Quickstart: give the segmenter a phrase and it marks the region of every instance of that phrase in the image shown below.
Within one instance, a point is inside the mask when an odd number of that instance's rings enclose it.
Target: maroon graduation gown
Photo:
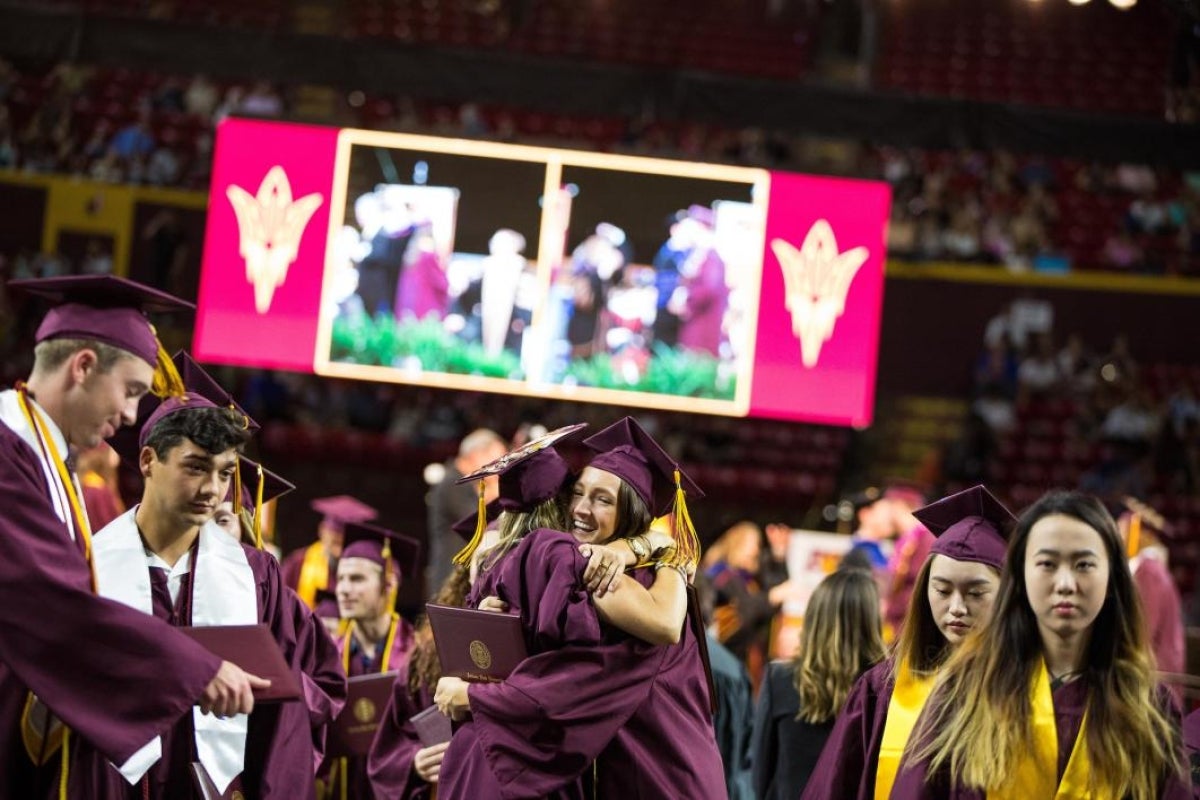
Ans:
[[[88,740],[108,759],[120,764],[190,711],[218,670],[221,660],[162,621],[92,593],[89,570],[78,543],[72,540],[64,523],[55,515],[43,469],[33,449],[7,426],[0,423],[0,499],[4,508],[0,523],[0,800],[28,800],[44,791],[38,780],[57,777],[58,767],[35,771],[22,743],[20,719],[30,689],[73,730],[72,741]]]
[[[408,668],[408,657],[414,642],[414,627],[402,617],[397,620],[397,629],[388,663],[388,671],[398,671],[397,685],[406,679]],[[372,800],[379,795],[373,793],[367,771],[367,758],[356,757],[345,759],[347,771],[347,797],[353,800]],[[381,673],[383,649],[379,648],[369,663],[360,656],[357,643],[352,641],[349,662],[350,667],[348,675],[351,677]],[[328,760],[317,770],[324,778],[328,778],[334,764]],[[344,638],[337,641],[339,659],[344,664]],[[335,779],[334,786],[341,787],[341,777]],[[339,797],[340,788],[333,796]]]
[[[472,718],[458,726],[443,760],[438,789],[438,800],[488,800],[492,798],[582,798],[579,778],[621,722],[610,724],[599,743],[591,740],[583,716],[602,716],[606,710],[590,697],[595,688],[580,681],[569,665],[560,670],[554,651],[565,648],[584,658],[603,659],[601,652],[591,652],[601,641],[600,624],[582,580],[584,561],[572,536],[544,528],[528,533],[516,546],[478,576],[464,604],[475,608],[484,597],[498,595],[521,618],[529,656],[504,683],[471,685]],[[579,716],[542,727],[537,718],[539,700]],[[528,695],[529,686],[537,686],[536,695]]]
[[[1157,669],[1164,672],[1186,673],[1185,656],[1185,633],[1182,618],[1182,600],[1170,572],[1162,562],[1152,557],[1141,557],[1133,576],[1143,607],[1149,643],[1157,663]]]
[[[538,531],[530,535],[474,587],[468,605],[495,592],[525,619],[530,656],[501,684],[475,684],[470,689],[473,720],[456,731],[443,765],[439,799],[578,797],[577,775],[596,780],[596,796],[725,798],[724,776],[712,726],[707,687],[697,643],[689,625],[680,644],[670,647],[655,647],[607,626],[599,639],[598,621],[582,581],[583,561],[574,538],[555,531]],[[645,586],[653,582],[652,570],[634,573]]]
[[[865,672],[854,684],[823,748],[802,795],[803,800],[873,800],[879,752],[894,684],[891,675],[891,659],[881,662]]]
[[[369,754],[367,768],[369,780],[376,797],[391,800],[428,800],[431,795],[431,786],[417,774],[414,765],[416,753],[424,747],[410,718],[433,704],[433,689],[422,685],[415,693],[409,690],[406,674],[402,673],[394,685],[392,694]]]
[[[915,800],[922,798],[949,800],[986,800],[986,791],[952,784],[947,774],[930,775],[927,761],[902,763],[890,796],[902,800]],[[1065,771],[1086,710],[1088,690],[1085,680],[1075,680],[1052,691],[1058,748],[1057,773],[1060,779]],[[1190,780],[1185,776],[1173,776],[1164,780],[1159,796],[1162,800],[1186,800],[1191,797]],[[1170,716],[1177,725],[1180,713],[1164,691],[1159,693],[1163,704],[1171,708]]]
[[[304,701],[257,705],[249,720],[244,771],[227,793],[237,789],[253,800],[314,798],[314,731],[322,731],[345,700],[345,682],[335,646],[321,624],[282,582],[277,561],[268,553],[243,545],[256,585],[260,621],[269,625],[303,689]],[[148,797],[158,800],[184,800],[198,797],[189,767],[196,760],[193,720],[189,709],[163,737],[163,757],[147,772],[144,785],[131,786],[93,747],[78,748],[72,755],[71,797],[80,800],[141,800]],[[154,617],[176,627],[191,624],[186,601],[195,572],[194,568],[183,577],[177,604],[171,601],[164,570],[150,567]]]

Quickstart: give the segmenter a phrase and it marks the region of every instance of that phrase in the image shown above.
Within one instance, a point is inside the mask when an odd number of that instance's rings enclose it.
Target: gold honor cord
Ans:
[[[256,547],[259,551],[263,550],[262,521],[262,515],[264,491],[264,484],[265,482],[263,468],[260,463],[257,468],[257,486],[255,498],[255,504],[252,528]]]
[[[381,661],[380,674],[387,672],[390,664],[390,657],[399,626],[399,615],[393,610],[390,615],[391,619],[388,635],[385,639],[385,648]],[[337,774],[340,767],[340,800],[348,800],[348,757],[341,757],[336,761],[334,766],[331,770],[330,785],[337,785]],[[345,674],[349,675],[350,669],[350,655],[353,633],[355,626],[352,619],[347,626],[343,641],[343,665]]]
[[[89,571],[91,588],[94,594],[97,587],[92,558],[91,533],[88,521],[75,489],[74,482],[40,413],[35,406],[29,404],[25,384],[18,384],[17,389],[18,404],[26,420],[43,450],[53,464],[66,492],[75,524],[84,545],[84,555]],[[69,728],[63,724],[61,738],[61,763],[59,787],[59,800],[67,800],[69,780]],[[27,730],[31,725],[30,716],[35,698],[30,692],[22,718],[23,736],[27,736]],[[41,764],[57,749],[51,740],[48,751],[43,735]],[[48,722],[47,731],[52,726]],[[47,716],[51,713],[47,707]]]

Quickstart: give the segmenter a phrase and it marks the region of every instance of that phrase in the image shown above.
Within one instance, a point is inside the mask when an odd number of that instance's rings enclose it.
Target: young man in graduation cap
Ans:
[[[1177,585],[1168,567],[1168,554],[1161,538],[1170,536],[1172,529],[1163,516],[1152,507],[1132,497],[1126,497],[1123,502],[1126,510],[1118,517],[1118,527],[1126,546],[1130,569],[1142,603],[1148,641],[1155,656],[1157,669],[1162,672],[1181,674],[1186,672],[1186,635],[1182,617],[1182,601]]]
[[[33,369],[28,381],[0,394],[0,493],[5,511],[0,532],[0,797],[36,797],[58,782],[57,754],[82,737],[134,779],[148,768],[155,739],[195,704],[216,715],[247,713],[253,708],[252,678],[164,624],[95,594],[91,562],[91,532],[71,463],[74,452],[91,447],[135,420],[139,400],[151,390],[163,397],[183,389],[144,312],[188,309],[190,305],[148,287],[108,275],[9,282],[10,287],[46,298],[55,304],[37,330]],[[87,653],[86,668],[78,659]]]
[[[150,414],[139,435],[137,463],[145,483],[141,503],[98,532],[94,541],[96,582],[99,593],[172,626],[267,625],[304,689],[303,702],[260,706],[253,714],[216,718],[195,713],[183,716],[160,740],[161,757],[133,788],[96,753],[81,748],[74,760],[74,796],[82,798],[198,798],[191,765],[198,760],[219,792],[241,791],[252,797],[291,797],[311,791],[315,756],[311,737],[295,736],[293,728],[319,727],[330,721],[346,690],[333,645],[324,639],[324,664],[311,660],[312,651],[322,649],[323,630],[282,582],[275,558],[258,548],[235,541],[212,521],[219,503],[238,480],[240,451],[252,426],[215,382],[192,379],[204,391],[166,400]]]
[[[402,577],[410,577],[415,574],[421,546],[418,541],[389,530],[365,523],[352,523],[345,526],[345,545],[337,567],[337,600],[344,630],[337,643],[346,674],[351,677],[392,672],[407,675],[408,656],[414,641],[414,630],[411,624],[395,611],[395,601]],[[328,766],[326,781],[331,798],[343,796],[368,800],[374,796],[367,775],[367,759],[345,757]],[[345,713],[356,713],[358,709],[348,708]]]
[[[323,516],[318,526],[318,540],[309,546],[291,553],[281,562],[285,581],[318,616],[327,621],[336,621],[339,616],[336,602],[337,562],[342,552],[344,541],[344,528],[348,524],[369,522],[378,516],[375,509],[349,495],[339,495],[312,500],[311,507]]]

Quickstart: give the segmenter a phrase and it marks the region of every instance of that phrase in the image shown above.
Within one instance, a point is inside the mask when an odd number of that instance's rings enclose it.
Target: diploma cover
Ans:
[[[255,702],[274,702],[300,699],[301,688],[297,679],[289,667],[278,644],[266,624],[252,625],[182,627],[177,629],[222,659],[234,663],[246,672],[271,681],[271,686],[264,690],[254,690]]]
[[[436,705],[434,705],[412,716],[410,720],[414,727],[423,746],[428,747],[450,741],[453,733],[450,719],[438,709]]]
[[[394,684],[398,675],[397,671],[350,677],[347,682],[347,701],[342,711],[329,727],[327,741],[327,757],[366,756],[388,705]]]
[[[436,644],[443,675],[456,677],[473,682],[499,682],[509,675],[526,656],[525,642],[519,615],[446,606],[430,603],[426,607]]]

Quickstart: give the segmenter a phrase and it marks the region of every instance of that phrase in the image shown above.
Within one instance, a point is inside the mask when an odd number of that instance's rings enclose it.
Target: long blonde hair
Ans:
[[[1086,743],[1090,765],[1089,790],[1101,796],[1150,800],[1158,796],[1161,781],[1172,771],[1179,771],[1180,733],[1162,711],[1143,627],[1141,610],[1114,521],[1096,499],[1078,493],[1054,492],[1043,497],[1022,515],[1011,540],[992,623],[963,643],[942,668],[934,697],[909,741],[906,759],[928,760],[930,776],[947,771],[953,783],[981,789],[1002,785],[1027,753],[1033,734],[1030,686],[1043,650],[1038,625],[1029,603],[1024,574],[1025,556],[1031,527],[1043,517],[1063,514],[1090,525],[1102,538],[1110,567],[1105,602],[1091,630],[1083,676],[1088,685]]]
[[[707,570],[720,563],[729,561],[729,557],[739,548],[744,541],[751,538],[761,542],[762,534],[760,527],[749,521],[742,521],[735,524],[728,529],[706,550],[701,565],[703,569]]]
[[[800,710],[797,719],[814,724],[829,722],[839,713],[855,681],[861,673],[884,657],[884,645],[882,640],[878,590],[871,573],[858,569],[844,569],[827,576],[815,589],[807,605],[798,653],[794,660],[794,681],[800,700]]]
[[[541,502],[528,511],[503,511],[498,519],[499,537],[496,543],[480,558],[480,572],[490,569],[502,556],[523,539],[527,533],[540,528],[547,528],[560,531],[567,530],[567,518],[562,497],[556,496]]]

